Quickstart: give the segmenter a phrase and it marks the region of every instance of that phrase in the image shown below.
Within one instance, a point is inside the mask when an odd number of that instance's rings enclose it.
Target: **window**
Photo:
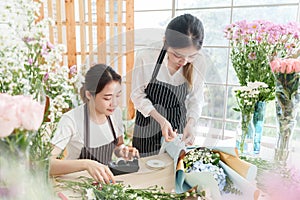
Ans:
[[[207,127],[200,129],[207,133],[207,129],[221,139],[234,136],[239,118],[239,113],[232,111],[236,104],[234,96],[232,94],[232,87],[238,85],[238,81],[231,63],[229,55],[229,43],[223,36],[223,30],[227,24],[244,19],[250,20],[259,19],[263,19],[272,21],[276,23],[285,23],[291,21],[299,21],[300,0],[263,0],[259,1],[243,0],[225,0],[221,1],[215,0],[167,0],[156,2],[146,0],[135,0],[135,42],[136,48],[142,48],[149,41],[157,40],[158,41],[162,40],[164,29],[172,17],[186,13],[190,13],[202,20],[205,30],[204,48],[212,64],[206,84],[206,103],[203,108],[202,117],[199,121],[199,126]],[[275,115],[275,103],[274,101],[267,104],[263,141],[268,141],[273,139],[277,136],[276,132]],[[300,117],[298,113],[296,129],[294,133],[294,139],[300,139]]]

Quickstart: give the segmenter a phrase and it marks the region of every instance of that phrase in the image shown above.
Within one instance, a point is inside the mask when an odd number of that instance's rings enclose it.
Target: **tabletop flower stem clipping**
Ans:
[[[275,151],[275,160],[283,162],[286,162],[290,149],[290,142],[293,136],[294,129],[297,122],[296,118],[299,106],[300,98],[300,90],[299,86],[300,78],[300,59],[289,58],[285,59],[275,58],[271,63],[271,68],[274,74],[276,81],[276,90],[275,94],[276,98],[276,108],[277,126],[278,138]]]

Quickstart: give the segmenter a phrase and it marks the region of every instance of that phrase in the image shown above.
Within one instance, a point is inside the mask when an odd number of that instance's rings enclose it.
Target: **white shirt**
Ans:
[[[61,149],[66,149],[67,154],[65,159],[78,159],[80,155],[82,147],[84,146],[84,105],[82,105],[64,114],[59,121],[57,129],[51,141],[51,143]],[[91,148],[102,146],[111,143],[114,139],[108,120],[103,124],[97,124],[90,120],[90,146]],[[121,109],[117,108],[111,116],[112,123],[114,127],[116,133],[116,137],[122,136],[124,131],[122,120],[122,116]]]
[[[157,60],[160,52],[161,48],[150,47],[138,51],[136,55],[135,66],[133,70],[132,77],[132,87],[131,98],[133,102],[135,109],[139,110],[143,115],[144,117],[148,117],[150,112],[155,109],[150,100],[146,98],[146,95],[144,91],[150,81]],[[200,117],[204,100],[203,91],[206,68],[206,64],[203,53],[200,51],[198,57],[194,60],[193,64],[194,68],[193,73],[193,83],[192,88],[189,89],[187,97],[185,103],[187,110],[187,120],[190,116],[196,120]],[[177,86],[182,84],[187,81],[183,75],[183,69],[181,68],[171,76],[167,66],[168,60],[168,55],[166,54],[158,74],[156,78],[158,81],[165,82]]]

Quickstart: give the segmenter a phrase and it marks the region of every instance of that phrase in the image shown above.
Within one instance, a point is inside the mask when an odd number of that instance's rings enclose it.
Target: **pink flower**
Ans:
[[[19,103],[19,104],[17,112],[17,116],[18,118],[21,123],[21,127],[22,127],[27,130],[38,130],[43,120],[44,112],[44,106],[39,103],[35,101],[29,96],[15,96],[15,101]]]
[[[70,73],[71,75],[75,75],[77,73],[77,69],[76,65],[74,65],[70,67]]]
[[[271,68],[273,72],[279,72],[280,67],[280,63],[279,59],[277,59],[273,60],[270,64]]]
[[[251,52],[250,54],[249,52],[248,58],[251,60],[255,60],[256,58],[256,53],[255,52]]]
[[[11,96],[7,94],[0,93],[0,137],[5,137],[11,134],[16,127],[17,129],[20,125],[20,121],[17,118],[16,112],[17,108],[17,105],[13,100],[12,96]]]
[[[44,110],[44,106],[35,101],[29,96],[18,95],[16,96],[11,96],[7,94],[0,93],[0,138],[5,137],[11,134],[14,130],[19,128],[23,128],[27,130],[37,130],[41,124],[43,120]]]
[[[269,199],[276,200],[286,199],[291,200],[297,200],[299,199],[300,191],[300,182],[299,170],[292,168],[287,169],[288,170],[289,176],[284,176],[283,174],[277,173],[281,171],[279,170],[273,170],[273,171],[262,174],[263,178],[263,185],[265,185],[265,190],[266,188],[267,192],[271,198]]]
[[[272,71],[278,73],[278,72],[283,73],[291,74],[292,73],[296,73],[300,72],[300,60],[291,58],[287,59],[281,59],[277,58],[277,59],[272,60],[270,64]]]
[[[298,59],[294,59],[292,65],[295,72],[300,72],[300,60]]]

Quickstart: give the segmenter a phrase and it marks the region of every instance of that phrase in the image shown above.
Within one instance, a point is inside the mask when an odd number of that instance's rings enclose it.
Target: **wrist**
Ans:
[[[121,154],[122,150],[127,146],[124,144],[122,144],[118,146],[117,147],[115,150],[115,154],[117,157],[121,157],[122,156],[122,152]]]
[[[79,159],[80,164],[80,168],[84,170],[88,170],[89,164],[87,163],[91,160],[87,159]]]
[[[196,120],[194,118],[190,117],[188,120],[187,124],[191,126],[195,126]]]

